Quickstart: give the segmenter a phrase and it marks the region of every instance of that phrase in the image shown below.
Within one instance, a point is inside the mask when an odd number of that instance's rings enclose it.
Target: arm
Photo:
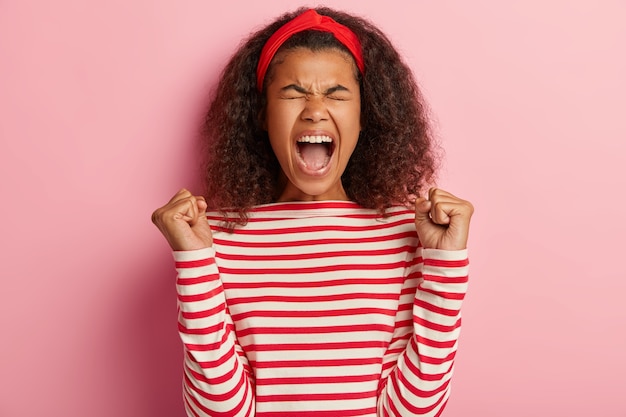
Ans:
[[[177,281],[179,328],[179,333],[184,346],[184,373],[183,392],[186,410],[189,416],[254,416],[254,392],[245,361],[238,353],[236,338],[232,329],[232,322],[228,314],[223,290],[215,260],[215,252],[211,247],[194,251],[175,251],[174,255],[178,276]]]
[[[378,410],[379,416],[440,416],[450,393],[450,384],[461,321],[460,314],[461,303],[466,291],[468,273],[467,248],[470,219],[473,213],[473,205],[441,189],[431,188],[427,199],[422,197],[415,200],[415,224],[420,244],[407,277],[407,283],[415,282],[417,287],[412,303],[404,304],[411,308],[412,316],[401,322],[406,328],[397,325],[393,342],[398,345],[407,340],[406,346],[401,354],[395,353],[397,359],[386,380],[381,382]],[[399,311],[406,311],[400,306]]]
[[[461,322],[460,307],[467,287],[468,265],[466,250],[450,251],[423,249],[419,248],[413,266],[408,270],[407,286],[418,284],[413,298],[411,320],[397,325],[393,340],[399,345],[406,345],[400,354],[394,354],[390,348],[390,356],[395,356],[396,364],[382,383],[378,403],[378,416],[439,416],[444,408],[450,392],[450,382]]]
[[[192,195],[188,190],[182,189],[164,206],[153,212],[152,220],[162,233],[173,250],[178,274],[177,280],[179,331],[184,347],[185,358],[183,391],[187,414],[192,417],[215,416],[254,416],[254,401],[247,361],[235,339],[232,321],[228,313],[223,289],[215,259],[211,229],[204,213],[207,207],[204,197]]]

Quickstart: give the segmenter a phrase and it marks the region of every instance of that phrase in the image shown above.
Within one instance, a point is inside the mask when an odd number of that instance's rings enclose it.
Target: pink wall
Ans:
[[[208,91],[224,61],[244,34],[293,5],[294,1],[226,2],[149,0],[105,2],[5,0],[0,3],[0,180],[2,232],[0,311],[0,416],[182,416],[180,395],[181,353],[176,328],[173,266],[167,246],[150,222],[150,213],[181,186],[197,188],[195,136]],[[388,2],[327,0],[325,4],[369,16],[388,33],[415,69],[437,117],[438,131],[447,150],[447,163],[440,185],[474,202],[476,209],[471,239],[472,283],[465,307],[464,325],[454,387],[446,417],[626,416],[626,308],[622,299],[626,289],[625,257],[626,111],[626,5],[622,0],[505,2],[493,0],[397,3],[403,6],[390,7]]]

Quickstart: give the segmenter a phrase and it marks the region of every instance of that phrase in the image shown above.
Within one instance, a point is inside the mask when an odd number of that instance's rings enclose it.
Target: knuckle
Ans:
[[[158,224],[157,223],[160,217],[160,209],[158,209],[154,211],[151,216],[151,220],[154,224]]]

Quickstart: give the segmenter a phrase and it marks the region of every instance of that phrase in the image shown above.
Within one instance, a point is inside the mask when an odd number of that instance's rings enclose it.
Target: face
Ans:
[[[267,86],[267,104],[264,121],[272,148],[279,162],[287,184],[278,201],[341,200],[348,199],[341,182],[341,177],[356,145],[360,130],[360,91],[358,81],[355,77],[356,67],[351,56],[343,52],[331,49],[314,52],[304,47],[285,52],[272,67],[271,78]]]

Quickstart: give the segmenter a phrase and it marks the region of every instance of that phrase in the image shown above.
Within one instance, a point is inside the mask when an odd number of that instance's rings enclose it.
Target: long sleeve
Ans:
[[[184,346],[184,368],[183,393],[187,415],[195,417],[206,416],[254,416],[254,392],[246,359],[237,343],[232,324],[226,305],[223,287],[215,260],[215,252],[212,247],[195,251],[174,252],[177,274],[179,333]]]
[[[351,202],[288,202],[258,207],[252,211],[248,223],[233,230],[223,228],[220,213],[207,215],[213,232],[213,249],[175,253],[178,281],[180,335],[185,349],[184,395],[188,416],[326,417],[439,416],[449,395],[449,384],[460,325],[459,311],[467,281],[467,256],[465,251],[422,250],[415,229],[414,212],[403,207],[394,207],[384,219],[374,210],[362,208]]]
[[[403,296],[413,298],[412,306],[407,303],[407,310],[412,307],[412,320],[397,321],[393,341],[386,357],[386,363],[396,364],[385,372],[387,376],[381,383],[378,405],[378,416],[441,416],[450,393],[450,383],[461,324],[461,304],[467,288],[468,274],[467,251],[447,251],[418,248],[414,262],[409,269],[405,287],[417,290],[412,293],[404,291]],[[394,351],[394,341],[398,347],[407,344],[402,352]]]

